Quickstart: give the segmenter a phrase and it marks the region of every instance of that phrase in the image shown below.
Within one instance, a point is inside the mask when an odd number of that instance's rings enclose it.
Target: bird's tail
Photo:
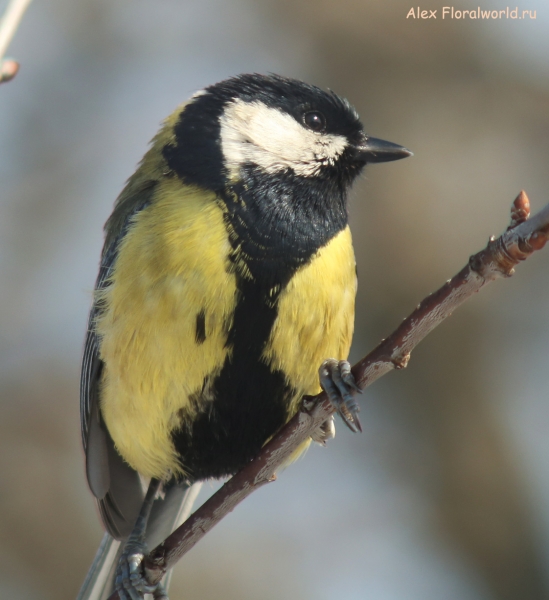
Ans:
[[[176,528],[187,519],[191,512],[193,504],[200,489],[200,483],[190,486],[184,483],[172,483],[165,486],[163,497],[155,500],[147,526],[146,541],[148,548],[151,549],[161,542]],[[123,543],[113,538],[106,532],[101,543],[78,596],[76,600],[107,600],[112,593],[114,577],[118,561],[123,550]],[[164,579],[164,588],[168,589],[171,572],[169,570]]]

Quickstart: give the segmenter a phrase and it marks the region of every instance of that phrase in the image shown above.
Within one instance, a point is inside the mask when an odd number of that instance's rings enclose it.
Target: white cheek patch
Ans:
[[[220,120],[222,149],[226,167],[231,177],[237,177],[242,165],[246,163],[253,163],[270,173],[292,169],[297,175],[312,176],[318,173],[323,166],[334,164],[347,146],[347,139],[341,135],[316,133],[299,124],[293,117],[277,109],[269,107],[258,101],[248,103],[241,100],[235,100],[227,106]]]

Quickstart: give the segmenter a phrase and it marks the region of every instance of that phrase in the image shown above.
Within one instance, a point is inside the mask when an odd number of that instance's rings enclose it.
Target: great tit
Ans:
[[[406,148],[367,136],[354,108],[334,93],[284,76],[246,74],[222,81],[197,93],[168,117],[118,199],[105,227],[105,240],[86,339],[81,382],[81,420],[89,486],[97,500],[104,525],[111,537],[124,540],[129,536],[144,499],[142,477],[164,484],[166,494],[156,513],[167,513],[169,492],[178,496],[170,510],[177,512],[185,484],[233,474],[254,457],[269,438],[295,414],[304,395],[318,394],[322,385],[352,430],[361,428],[347,359],[353,331],[356,270],[347,210],[347,191],[367,163],[397,160],[412,154]],[[123,598],[140,598],[145,590],[143,582],[123,583],[129,573],[119,566],[116,586]],[[315,440],[332,436],[332,426],[329,422]]]

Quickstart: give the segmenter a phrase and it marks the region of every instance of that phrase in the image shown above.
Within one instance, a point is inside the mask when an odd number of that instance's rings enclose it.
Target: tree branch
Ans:
[[[19,69],[19,63],[11,59],[4,59],[5,53],[12,39],[31,0],[11,0],[7,7],[0,23],[0,83],[6,82],[12,79],[17,73]]]
[[[407,367],[411,352],[420,341],[460,305],[489,282],[501,276],[508,277],[512,275],[517,264],[545,245],[549,236],[549,205],[530,219],[529,201],[525,193],[521,192],[514,201],[511,211],[511,226],[497,239],[491,238],[485,249],[470,257],[467,266],[435,292],[424,299],[412,314],[402,322],[390,337],[384,340],[371,352],[352,368],[355,378],[362,390],[391,370]],[[151,583],[155,583],[216,524],[238,504],[259,487],[276,479],[276,471],[282,465],[288,462],[293,453],[335,411],[324,392],[317,396],[306,400],[301,410],[264,446],[259,455],[231,479],[162,543],[145,558],[144,565],[146,577]],[[108,600],[115,600],[119,597],[116,591]]]

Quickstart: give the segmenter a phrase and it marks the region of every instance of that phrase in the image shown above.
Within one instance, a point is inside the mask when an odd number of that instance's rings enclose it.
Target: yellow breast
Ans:
[[[104,368],[101,392],[101,412],[118,451],[131,466],[143,475],[163,478],[173,474],[185,474],[170,437],[173,430],[192,421],[197,409],[196,402],[205,382],[214,379],[231,351],[226,342],[238,296],[236,278],[227,261],[231,249],[221,209],[214,195],[194,188],[184,188],[175,180],[164,180],[151,205],[138,213],[121,243],[109,287],[97,293],[104,309],[96,324]],[[277,315],[262,357],[271,369],[283,372],[288,383],[296,392],[288,411],[289,417],[297,410],[301,396],[319,392],[318,369],[325,358],[346,359],[352,338],[356,287],[355,264],[349,228],[338,234],[303,267],[297,271],[279,297]],[[205,335],[198,335],[198,320],[205,319],[200,327]],[[199,402],[213,401],[203,393]]]
[[[99,295],[105,309],[96,327],[100,337],[101,357],[105,364],[101,393],[101,410],[108,429],[119,452],[134,469],[146,476],[165,477],[170,473],[182,473],[170,436],[171,431],[180,424],[181,419],[190,419],[195,410],[191,396],[200,391],[205,378],[220,370],[228,352],[225,343],[236,300],[236,278],[228,272],[227,263],[230,248],[222,213],[215,200],[215,196],[193,188],[184,189],[176,179],[164,181],[152,205],[140,212],[121,243],[110,286]],[[204,324],[205,338],[197,341],[197,320],[200,314],[206,315]]]

